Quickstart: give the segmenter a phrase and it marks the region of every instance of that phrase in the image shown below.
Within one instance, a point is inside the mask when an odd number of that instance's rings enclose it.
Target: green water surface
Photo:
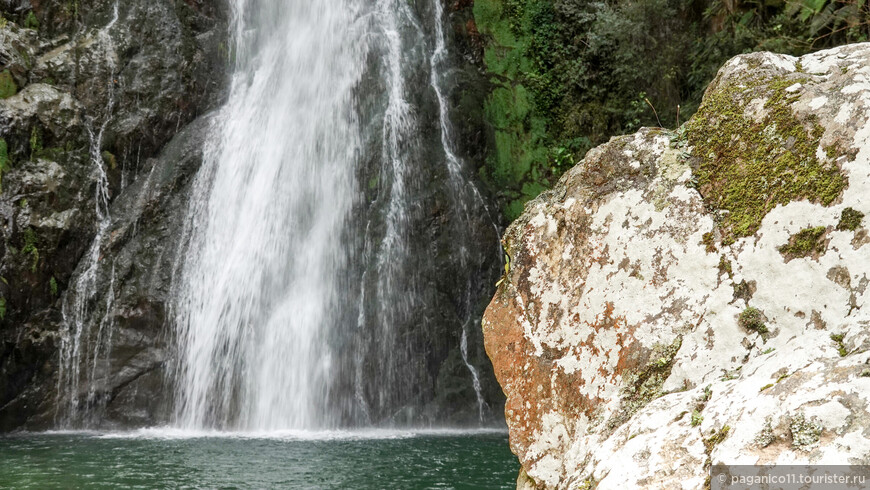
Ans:
[[[140,432],[117,434],[81,433],[22,434],[0,437],[0,488],[44,489],[49,488],[319,488],[376,489],[500,489],[514,488],[519,467],[516,458],[509,452],[507,434],[499,432],[389,432],[262,435],[188,434],[157,430],[145,430]]]

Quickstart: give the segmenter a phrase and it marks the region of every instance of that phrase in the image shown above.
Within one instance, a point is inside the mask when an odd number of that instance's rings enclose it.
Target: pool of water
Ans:
[[[492,431],[465,432],[451,431],[385,431],[251,434],[181,432],[168,429],[147,429],[128,433],[102,433],[62,432],[0,436],[0,487],[7,488],[219,488],[331,488],[364,489],[385,488],[408,489],[450,488],[463,489],[503,489],[514,488],[519,465],[508,449],[507,433]]]

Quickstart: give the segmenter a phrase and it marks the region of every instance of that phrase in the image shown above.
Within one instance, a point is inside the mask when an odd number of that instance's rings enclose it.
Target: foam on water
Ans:
[[[349,430],[331,430],[319,431],[305,430],[243,431],[231,431],[183,429],[176,427],[167,426],[146,428],[129,431],[114,431],[58,430],[27,434],[32,437],[44,436],[80,436],[104,439],[169,440],[180,440],[210,438],[215,439],[265,440],[288,441],[336,441],[405,439],[419,437],[453,437],[489,434],[507,434],[507,429],[489,428],[474,428],[470,429],[442,428],[404,430],[400,429],[380,429],[376,428]]]

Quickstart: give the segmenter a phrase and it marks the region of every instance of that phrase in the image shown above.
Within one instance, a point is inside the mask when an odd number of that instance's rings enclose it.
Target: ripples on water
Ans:
[[[514,488],[518,466],[516,458],[509,452],[506,433],[499,432],[426,431],[422,432],[390,431],[327,432],[321,433],[295,431],[268,435],[184,432],[175,430],[149,429],[130,433],[56,433],[16,435],[0,438],[0,488],[15,488],[264,488],[427,489],[431,488],[482,489]]]

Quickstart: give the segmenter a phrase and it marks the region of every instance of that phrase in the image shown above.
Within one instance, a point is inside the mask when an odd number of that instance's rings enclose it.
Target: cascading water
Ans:
[[[97,294],[97,274],[102,264],[99,256],[111,222],[109,211],[109,183],[101,151],[103,135],[107,126],[111,120],[115,102],[114,91],[117,55],[109,33],[119,18],[117,1],[113,9],[113,16],[107,25],[95,33],[95,41],[104,55],[105,66],[108,72],[107,87],[107,99],[100,124],[92,117],[85,118],[90,145],[90,158],[96,183],[94,199],[97,231],[89,249],[76,272],[75,285],[64,297],[62,304],[63,327],[60,338],[57,412],[55,416],[63,427],[83,423],[98,403],[97,396],[98,376],[109,371],[112,341],[112,321],[109,315],[114,297],[114,264],[111,273],[110,289],[105,296],[105,314],[92,321],[92,303]],[[96,323],[96,332],[92,336],[91,323]]]
[[[352,104],[353,90],[361,76],[366,50],[360,6],[351,1],[315,2],[255,1],[235,1],[237,66],[231,89],[231,95],[200,175],[190,222],[194,229],[189,259],[184,267],[178,317],[180,359],[176,423],[186,427],[234,427],[259,430],[321,426],[331,361],[323,327],[332,323],[339,292],[339,274],[346,259],[341,242],[341,231],[354,199],[354,162],[360,151],[360,135]]]
[[[488,220],[481,195],[463,176],[462,164],[451,147],[446,102],[441,88],[445,46],[440,0],[427,7],[436,24],[435,33],[427,33],[418,11],[405,0],[326,0],[318,2],[275,0],[234,0],[235,69],[228,102],[220,116],[196,182],[187,223],[188,249],[175,280],[178,300],[174,306],[178,354],[172,377],[176,387],[174,421],[179,427],[251,430],[317,429],[366,424],[431,423],[438,415],[422,414],[445,376],[436,372],[446,350],[458,348],[482,419],[485,407],[478,374],[468,355],[468,331],[476,314],[474,298],[488,276],[465,228]],[[451,318],[434,318],[432,303],[446,302],[432,291],[432,270],[424,254],[433,251],[450,255],[454,267],[469,276],[453,299]],[[449,222],[446,246],[431,247],[420,233],[434,213]],[[430,328],[435,322],[456,324],[443,330],[456,337],[440,338]],[[487,232],[495,255],[498,230]]]
[[[492,224],[495,235],[499,235],[498,227],[491,219],[485,202],[476,186],[464,177],[462,164],[453,149],[447,103],[442,86],[444,73],[442,65],[446,64],[446,42],[443,27],[443,6],[438,0],[434,2],[435,49],[431,57],[431,85],[438,99],[441,141],[450,177],[449,181],[451,193],[461,212],[461,220],[458,224],[463,226],[472,220],[474,212],[485,211]],[[483,423],[488,406],[483,396],[478,371],[469,361],[468,350],[468,330],[475,324],[472,300],[475,278],[469,273],[466,280],[463,307],[465,315],[461,333],[460,350],[464,364],[471,374],[473,387],[478,405],[478,418]],[[468,244],[460,241],[456,245],[461,268],[467,269],[470,261]],[[496,243],[495,255],[500,257],[502,252],[499,239]]]

